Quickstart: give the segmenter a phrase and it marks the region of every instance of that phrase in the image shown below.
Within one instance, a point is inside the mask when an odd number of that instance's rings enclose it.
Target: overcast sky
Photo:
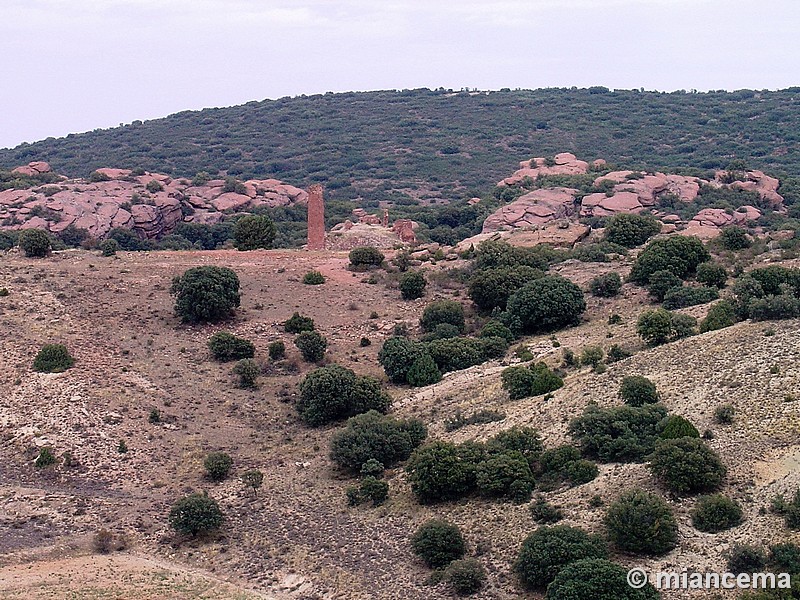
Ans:
[[[0,0],[0,53],[3,75],[0,87],[0,147],[163,116],[183,110],[239,104],[253,100],[336,91],[430,87],[496,89],[604,85],[611,88],[680,89],[774,89],[800,85],[800,0],[387,0],[51,0]]]

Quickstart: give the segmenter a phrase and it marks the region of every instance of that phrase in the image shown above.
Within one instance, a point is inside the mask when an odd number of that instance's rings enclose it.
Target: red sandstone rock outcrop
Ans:
[[[154,238],[171,232],[183,221],[211,224],[223,221],[227,211],[244,211],[260,206],[272,207],[307,203],[308,195],[305,191],[275,179],[243,181],[243,189],[226,193],[224,180],[213,180],[199,186],[193,186],[188,179],[175,179],[163,174],[149,173],[138,175],[127,169],[102,168],[96,171],[110,180],[94,182],[82,179],[66,179],[24,190],[0,190],[0,228],[13,229],[37,227],[57,233],[72,225],[88,230],[91,237],[102,238],[114,227],[130,228],[143,237]],[[17,168],[15,172],[31,176],[51,172],[49,164],[42,162],[36,162]],[[154,180],[163,188],[157,191],[146,187]]]
[[[535,180],[541,175],[555,175],[559,174],[570,175],[583,174],[587,172],[589,166],[587,162],[578,160],[576,156],[570,153],[559,153],[554,158],[554,164],[548,166],[545,158],[539,157],[520,162],[520,169],[515,172],[512,176],[504,179],[498,183],[498,186],[505,186],[514,185],[528,178]]]
[[[482,233],[490,233],[498,231],[541,225],[552,221],[573,216],[576,212],[575,201],[576,190],[568,188],[552,188],[535,190],[500,208],[491,215],[484,221]]]

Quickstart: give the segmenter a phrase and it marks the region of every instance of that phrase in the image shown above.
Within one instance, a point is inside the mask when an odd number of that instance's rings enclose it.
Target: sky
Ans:
[[[479,89],[606,86],[610,88],[660,90],[777,89],[800,85],[800,0],[370,0],[0,0],[0,53],[3,75],[0,87],[0,147],[161,117],[180,111],[234,105],[269,98],[341,91],[421,88]]]

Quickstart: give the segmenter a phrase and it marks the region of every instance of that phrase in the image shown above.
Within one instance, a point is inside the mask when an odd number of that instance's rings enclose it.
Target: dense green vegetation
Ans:
[[[431,183],[433,193],[465,196],[477,188],[486,188],[513,170],[520,158],[571,151],[584,158],[602,157],[606,160],[648,168],[691,165],[706,169],[726,166],[731,156],[745,157],[753,167],[791,174],[800,173],[800,154],[795,149],[800,122],[798,87],[776,92],[741,90],[735,92],[669,93],[594,88],[584,89],[507,90],[482,94],[428,89],[316,95],[248,103],[237,107],[183,112],[164,118],[0,150],[0,166],[8,168],[34,160],[48,160],[57,171],[82,177],[103,166],[147,169],[189,178],[202,171],[245,177],[276,176],[299,186],[323,181],[331,198],[365,197],[373,201],[397,197],[395,190],[414,190],[422,181]]]

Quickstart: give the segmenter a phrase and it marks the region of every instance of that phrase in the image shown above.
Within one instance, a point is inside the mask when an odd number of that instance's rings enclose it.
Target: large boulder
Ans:
[[[526,178],[535,180],[541,175],[573,175],[584,174],[588,172],[589,166],[587,162],[580,160],[573,154],[564,152],[556,155],[553,161],[555,164],[548,166],[545,158],[539,157],[520,162],[520,169],[515,172],[512,176],[504,179],[498,183],[498,186],[508,186],[518,184]]]
[[[535,190],[502,207],[489,216],[483,223],[482,233],[488,233],[519,228],[528,228],[567,218],[576,214],[575,197],[577,190],[569,188],[550,188]]]

